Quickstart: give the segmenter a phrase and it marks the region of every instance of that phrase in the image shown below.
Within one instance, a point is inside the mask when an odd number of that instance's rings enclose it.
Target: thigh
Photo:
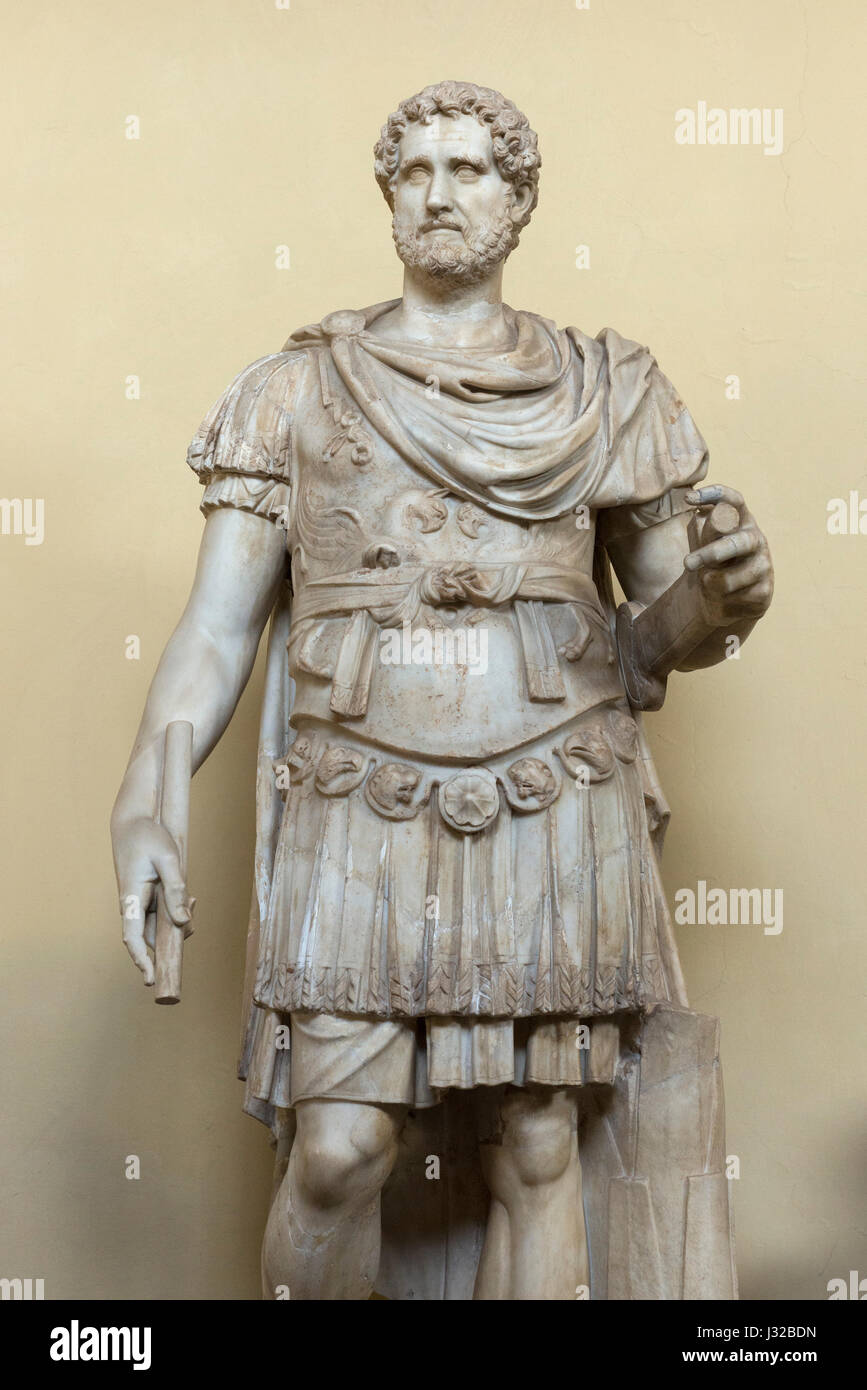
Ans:
[[[414,1020],[382,1020],[341,1015],[296,1011],[290,1016],[291,1038],[290,1066],[292,1105],[314,1100],[405,1106],[414,1102],[417,1037],[417,1026]]]

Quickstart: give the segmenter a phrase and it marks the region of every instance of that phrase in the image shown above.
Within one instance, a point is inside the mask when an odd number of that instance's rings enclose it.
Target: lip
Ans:
[[[422,229],[423,234],[431,234],[448,232],[453,234],[460,235],[460,229],[455,227],[439,225],[427,226]]]

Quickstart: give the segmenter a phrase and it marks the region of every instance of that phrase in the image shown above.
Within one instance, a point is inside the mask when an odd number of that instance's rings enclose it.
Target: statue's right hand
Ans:
[[[148,986],[154,984],[154,965],[148,947],[153,948],[153,915],[156,909],[156,894],[158,886],[162,887],[166,907],[173,922],[189,935],[191,931],[192,904],[187,894],[177,845],[167,830],[150,817],[140,817],[126,821],[113,829],[112,839],[122,918],[124,944]]]

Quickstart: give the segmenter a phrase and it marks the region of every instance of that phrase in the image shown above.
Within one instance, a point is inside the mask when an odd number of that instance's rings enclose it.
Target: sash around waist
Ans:
[[[452,564],[402,565],[387,569],[363,569],[308,581],[293,598],[293,622],[366,611],[375,622],[386,627],[414,620],[422,604],[441,605],[469,603],[477,606],[494,607],[512,600],[587,603],[601,611],[596,587],[591,577],[574,569],[542,562],[485,564],[463,561]]]

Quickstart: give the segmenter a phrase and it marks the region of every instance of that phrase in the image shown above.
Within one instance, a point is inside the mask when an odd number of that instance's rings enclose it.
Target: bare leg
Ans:
[[[368,1299],[373,1290],[380,1256],[380,1192],[395,1162],[398,1138],[406,1108],[325,1100],[306,1100],[296,1106],[297,1130],[286,1174],[273,1201],[266,1228],[262,1254],[263,1297],[287,1297],[294,1300]]]
[[[511,1296],[510,1290],[511,1280],[510,1223],[507,1209],[499,1199],[492,1195],[486,1224],[485,1237],[475,1284],[474,1300],[508,1300]],[[483,1157],[483,1165],[489,1185],[491,1181],[488,1167]]]
[[[501,1108],[503,1129],[500,1143],[481,1145],[482,1168],[492,1196],[491,1212],[474,1295],[475,1299],[548,1300],[575,1300],[579,1286],[589,1283],[577,1134],[577,1101],[574,1089],[507,1089]]]

